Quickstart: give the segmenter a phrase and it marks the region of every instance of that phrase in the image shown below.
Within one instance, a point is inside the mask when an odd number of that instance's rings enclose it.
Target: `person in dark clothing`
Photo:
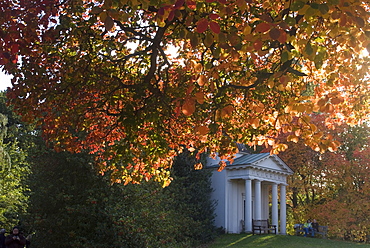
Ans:
[[[26,248],[30,248],[31,246],[31,241],[32,235],[31,234],[27,236],[26,239]]]
[[[311,224],[314,231],[317,232],[319,231],[319,225],[317,221],[315,220],[317,219],[314,219]]]
[[[5,248],[5,235],[6,231],[5,229],[1,229],[0,232],[0,248]]]
[[[19,233],[19,229],[18,227],[14,227],[11,234],[7,236],[5,240],[5,244],[7,248],[24,248],[25,244],[26,244],[26,240],[24,236],[23,235]]]

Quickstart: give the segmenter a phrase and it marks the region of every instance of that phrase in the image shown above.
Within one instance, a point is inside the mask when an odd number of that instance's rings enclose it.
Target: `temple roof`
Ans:
[[[227,170],[244,169],[250,167],[265,170],[278,172],[286,174],[293,174],[293,172],[285,162],[276,155],[272,155],[269,153],[247,154],[239,153],[239,156],[236,157],[232,163],[226,161],[227,166],[226,167]],[[219,167],[218,162],[208,166],[214,168]]]

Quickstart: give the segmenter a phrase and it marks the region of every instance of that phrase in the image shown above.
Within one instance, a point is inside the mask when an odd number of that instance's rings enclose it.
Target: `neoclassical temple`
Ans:
[[[270,155],[270,153],[250,154],[240,149],[233,163],[228,165],[222,172],[217,171],[219,159],[208,159],[207,166],[213,170],[212,175],[213,199],[217,201],[215,225],[224,228],[227,233],[252,232],[252,219],[269,219],[270,223],[277,226],[277,233],[286,234],[286,195],[287,177],[294,172],[276,155]]]

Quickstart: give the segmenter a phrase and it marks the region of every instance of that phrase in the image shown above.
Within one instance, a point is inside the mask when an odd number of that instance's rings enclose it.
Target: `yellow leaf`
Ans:
[[[194,165],[194,169],[197,170],[201,170],[203,167],[202,163],[198,163]]]
[[[287,138],[287,141],[291,142],[298,143],[299,139],[297,136],[293,135],[289,135]]]
[[[247,35],[251,33],[252,28],[248,25],[246,25],[243,30],[243,35]]]

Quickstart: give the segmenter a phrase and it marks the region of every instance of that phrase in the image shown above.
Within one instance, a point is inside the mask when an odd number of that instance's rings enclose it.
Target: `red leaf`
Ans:
[[[109,31],[113,28],[114,24],[114,23],[113,19],[109,16],[107,16],[104,22],[105,27],[107,31]]]
[[[175,14],[175,10],[173,10],[169,13],[168,20],[171,21],[174,19]]]
[[[260,50],[262,47],[262,41],[259,39],[257,40],[253,43],[253,46],[255,50]]]
[[[196,2],[192,0],[188,0],[190,1],[186,1],[187,6],[191,9],[195,9],[196,7]]]
[[[209,23],[210,27],[210,28],[214,33],[219,34],[220,32],[220,27],[218,23],[213,21],[212,21]]]
[[[206,31],[208,27],[209,23],[207,22],[209,21],[204,18],[203,18],[201,19],[197,22],[197,31],[198,33],[202,33]]]
[[[158,13],[158,15],[163,16],[165,11],[164,7],[160,7],[162,8],[159,8]]]
[[[220,16],[217,14],[211,14],[209,15],[210,19],[214,20],[219,18]]]
[[[258,32],[262,33],[267,32],[271,28],[270,24],[263,22],[264,23],[259,23],[256,27],[255,31]]]
[[[14,54],[18,53],[19,49],[19,44],[14,43],[13,45],[12,43],[11,49],[11,53]]]
[[[278,39],[279,42],[282,43],[286,43],[287,39],[287,33],[285,31],[281,31],[280,34],[279,38]]]
[[[270,35],[271,39],[276,40],[278,40],[280,36],[281,31],[280,33],[279,29],[275,28],[272,28],[269,33],[269,37]]]
[[[217,1],[223,4],[226,4],[227,2],[227,0],[219,0]]]
[[[174,7],[176,9],[178,9],[184,5],[185,1],[186,0],[177,0]]]

